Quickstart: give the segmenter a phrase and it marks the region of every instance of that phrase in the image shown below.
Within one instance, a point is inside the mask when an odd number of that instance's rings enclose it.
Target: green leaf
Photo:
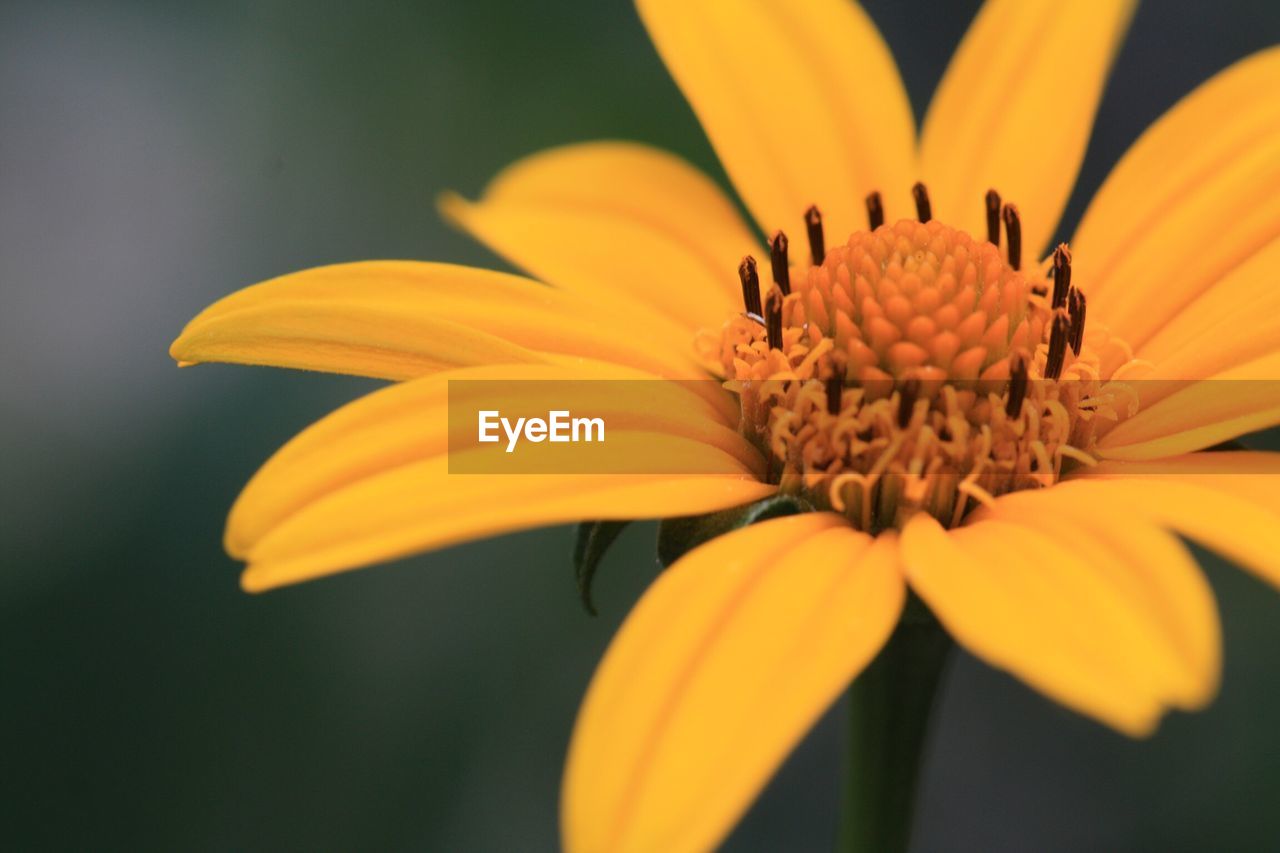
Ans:
[[[627,521],[596,521],[579,523],[574,551],[574,563],[577,582],[582,603],[589,614],[595,616],[597,612],[592,602],[591,589],[596,570],[605,554],[621,532],[631,522]]]
[[[658,556],[663,569],[669,566],[690,550],[725,533],[762,521],[812,511],[814,506],[794,495],[778,494],[754,503],[705,515],[670,518],[660,522],[658,538]]]

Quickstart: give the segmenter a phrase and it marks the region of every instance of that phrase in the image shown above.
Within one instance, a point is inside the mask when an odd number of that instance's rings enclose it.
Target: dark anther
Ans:
[[[1071,324],[1070,346],[1076,357],[1080,354],[1085,326],[1086,312],[1086,298],[1082,291],[1073,287],[1069,293],[1068,308]]]
[[[988,241],[999,248],[1000,243],[1001,197],[995,189],[989,189],[985,197]]]
[[[898,426],[903,429],[910,423],[916,402],[919,396],[921,388],[920,379],[912,378],[903,382],[900,391],[900,396],[897,417]]]
[[[1010,370],[1010,380],[1008,388],[1008,397],[1005,409],[1006,415],[1010,418],[1016,418],[1020,416],[1024,399],[1027,392],[1029,375],[1027,358],[1021,353],[1016,353],[1011,357]]]
[[[847,358],[842,352],[838,351],[832,354],[829,362],[830,370],[825,379],[825,387],[827,410],[830,415],[839,415],[841,408],[844,383],[847,373]]]
[[[1071,321],[1066,311],[1057,311],[1054,315],[1044,374],[1047,379],[1057,380],[1061,374],[1064,364],[1066,350],[1071,328]]]
[[[775,284],[781,289],[783,296],[791,293],[789,273],[788,254],[788,240],[785,234],[779,229],[770,242],[770,250],[772,273]]]
[[[1020,270],[1021,260],[1021,233],[1020,218],[1016,206],[1012,204],[1005,204],[1003,208],[1003,218],[1008,240],[1008,263],[1015,270]]]
[[[918,219],[921,223],[926,223],[930,221],[932,217],[930,200],[925,185],[918,181],[912,188],[912,193],[915,203],[917,211]]]
[[[825,248],[823,228],[821,214],[816,206],[812,206],[805,212],[805,221],[813,265],[820,265],[825,257]]]
[[[755,259],[749,255],[743,258],[738,270],[743,293],[744,303],[747,313],[758,318],[762,318],[762,310],[757,267]]]
[[[1053,285],[1053,293],[1052,306],[1055,310],[1066,306],[1071,280],[1071,254],[1066,244],[1060,244],[1054,251],[1052,261]]]
[[[783,299],[782,294],[778,288],[772,288],[766,297],[764,312],[767,340],[770,348],[781,350],[783,345],[782,334],[782,307]]]
[[[843,381],[843,377],[838,375],[834,375],[826,379],[825,386],[827,410],[830,415],[838,415],[841,409],[842,401]]]
[[[871,193],[866,197],[865,202],[868,215],[869,226],[869,230],[874,230],[884,224],[884,214],[881,194],[877,191]]]

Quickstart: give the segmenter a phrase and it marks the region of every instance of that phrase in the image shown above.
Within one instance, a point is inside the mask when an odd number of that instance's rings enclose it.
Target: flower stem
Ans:
[[[937,687],[954,643],[926,607],[913,596],[891,638],[870,666],[854,681],[850,693],[850,725],[840,849],[849,853],[904,853],[908,848],[924,745]]]

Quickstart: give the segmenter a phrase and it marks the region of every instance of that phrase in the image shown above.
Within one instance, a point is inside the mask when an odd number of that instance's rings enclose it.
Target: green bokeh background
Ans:
[[[501,266],[482,249],[439,222],[432,199],[445,187],[474,195],[501,166],[548,145],[594,138],[634,138],[670,148],[721,177],[709,147],[626,2],[303,3],[7,2],[0,9],[0,304],[0,846],[11,849],[312,849],[546,850],[556,846],[558,780],[576,706],[607,640],[654,573],[651,524],[630,529],[601,573],[599,619],[585,617],[575,600],[566,528],[508,536],[251,598],[219,546],[224,513],[253,469],[296,430],[376,383],[260,369],[209,366],[179,373],[166,358],[166,345],[195,311],[236,287],[320,263],[373,258],[422,258]],[[1225,618],[1226,668],[1221,699],[1203,715],[1173,715],[1150,742],[1133,743],[1061,709],[966,657],[951,672],[927,766],[917,839],[919,850],[1280,850],[1280,595],[1217,560],[1205,558]],[[1104,102],[1068,223],[1130,141],[1181,94],[1236,58],[1280,40],[1280,8],[1266,0],[1150,0],[1139,14]],[[842,733],[837,707],[796,752],[727,845],[733,850],[828,850],[835,830]],[[894,49],[919,114],[977,4],[867,2]]]

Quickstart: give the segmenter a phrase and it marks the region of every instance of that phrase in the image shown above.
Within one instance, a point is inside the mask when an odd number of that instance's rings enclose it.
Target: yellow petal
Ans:
[[[595,142],[552,149],[521,160],[498,175],[475,204],[449,193],[441,198],[442,213],[509,260],[541,279],[567,290],[595,295],[624,296],[680,325],[687,332],[700,327],[717,328],[732,313],[743,309],[736,269],[744,254],[760,254],[760,246],[723,192],[703,174],[674,156],[643,145],[619,142]]]
[[[1111,635],[1112,641],[1137,655],[1142,666],[1159,675],[1166,701],[1187,710],[1202,707],[1216,694],[1221,669],[1221,631],[1212,591],[1190,552],[1176,537],[1148,521],[1092,512],[1089,507],[1074,506],[1064,510],[1058,501],[1047,507],[1030,497],[1020,501],[999,501],[979,517],[1018,521],[1049,535],[1083,559],[1082,579],[1091,580],[1096,590],[1091,602],[1115,607],[1133,630],[1128,636]]]
[[[873,542],[831,514],[807,514],[758,524],[714,540],[680,559],[655,582],[624,623],[596,673],[577,721],[568,759],[562,802],[563,840],[568,851],[694,851],[712,849],[722,840],[796,743],[881,647],[898,619],[905,596],[892,534]]]
[[[773,494],[775,487],[761,483],[725,458],[721,474],[667,475],[539,474],[449,474],[447,458],[435,457],[394,468],[378,476],[362,479],[294,512],[250,549],[242,584],[247,591],[258,591],[315,578],[477,538],[584,519],[629,519],[701,514],[747,503]],[[707,453],[706,448],[683,439],[643,437],[646,450],[665,445],[672,454]],[[616,440],[626,442],[628,436],[620,434]]]
[[[766,234],[783,228],[791,238],[795,257],[803,257],[804,211],[813,203],[823,211],[828,246],[842,242],[853,229],[867,227],[863,198],[874,189],[884,192],[890,218],[911,215],[909,187],[914,180],[914,122],[907,97],[890,52],[873,24],[857,4],[843,0],[809,0],[783,3],[770,0],[637,0],[639,12],[660,55],[693,108],[736,188]]]
[[[390,261],[333,265],[291,274],[236,292],[206,309],[190,322],[171,347],[171,355],[180,362],[216,361],[301,368],[391,379],[405,379],[448,367],[493,363],[545,363],[561,357],[598,359],[648,370],[664,376],[694,377],[700,374],[688,354],[688,340],[637,322],[616,305],[570,295],[517,276],[446,264]]]
[[[1058,484],[1045,492],[1040,505],[1047,512],[1058,506],[1065,512],[1087,510],[1094,514],[1156,523],[1196,540],[1253,571],[1272,584],[1280,587],[1280,515],[1276,508],[1274,475],[1214,482],[1199,475],[1176,473],[1175,460],[1162,460],[1148,464],[1161,467],[1170,466],[1171,473],[1146,476],[1128,474],[1128,463],[1107,463],[1079,474],[1080,478]],[[1012,502],[1031,499],[1029,493],[1016,493],[1001,499]]]
[[[330,494],[402,466],[479,446],[472,431],[452,430],[459,422],[450,416],[450,403],[468,411],[464,395],[501,396],[500,407],[508,413],[520,411],[526,399],[546,411],[551,406],[603,418],[608,426],[607,442],[620,431],[640,431],[678,436],[704,447],[711,460],[727,455],[747,471],[762,474],[764,465],[757,451],[735,429],[726,425],[718,410],[681,383],[657,381],[571,381],[624,375],[617,372],[541,365],[503,366],[450,370],[376,391],[339,409],[309,427],[281,448],[248,483],[230,513],[225,545],[234,556],[247,556],[260,541],[291,515]],[[472,475],[458,475],[431,486],[434,492],[447,492],[455,481],[465,485]],[[700,466],[679,473],[696,473]]]
[[[1149,361],[1155,366],[1146,379],[1189,379],[1206,377],[1280,350],[1280,289],[1274,286],[1276,270],[1280,268],[1280,240],[1278,236],[1243,263],[1231,270],[1175,315],[1135,352],[1136,357]]]
[[[1200,452],[1148,461],[1107,461],[1081,472],[1082,479],[1140,479],[1156,484],[1178,482],[1223,493],[1265,513],[1280,517],[1280,453],[1260,451],[1229,451],[1225,452]]]
[[[1144,670],[1138,652],[1115,641],[1133,639],[1135,628],[1085,563],[1061,544],[1020,524],[986,520],[948,532],[922,513],[907,524],[902,537],[902,556],[909,583],[957,641],[989,664],[1008,671],[1051,698],[1133,736],[1145,736],[1154,729],[1162,709],[1161,697],[1165,689],[1156,673]]]
[[[1108,461],[1081,471],[1079,477],[1086,479],[1111,478],[1117,477],[1151,479],[1157,482],[1169,478],[1224,490],[1250,499],[1273,512],[1280,513],[1280,472],[1280,453],[1242,450],[1201,452],[1142,462]]]
[[[1161,458],[1202,449],[1280,423],[1280,352],[1275,352],[1204,379],[1186,383],[1138,381],[1139,394],[1148,397],[1167,394],[1156,402],[1147,405],[1109,431],[1098,442],[1096,454],[1103,458],[1136,460]]]
[[[1093,0],[1084,3],[1055,0],[987,0],[952,59],[929,108],[922,134],[921,161],[936,216],[985,236],[984,193],[994,187],[1006,201],[1017,204],[1022,218],[1024,258],[1037,258],[1054,231],[1076,179],[1113,59],[1127,30],[1136,3],[1131,0]]]
[[[1280,89],[1280,48],[1270,49],[1235,64],[1192,92],[1143,134],[1112,172],[1092,202],[1073,241],[1074,278],[1090,293],[1089,315],[1100,317],[1134,346],[1140,346],[1171,317],[1280,235],[1280,101],[1273,94]]]

